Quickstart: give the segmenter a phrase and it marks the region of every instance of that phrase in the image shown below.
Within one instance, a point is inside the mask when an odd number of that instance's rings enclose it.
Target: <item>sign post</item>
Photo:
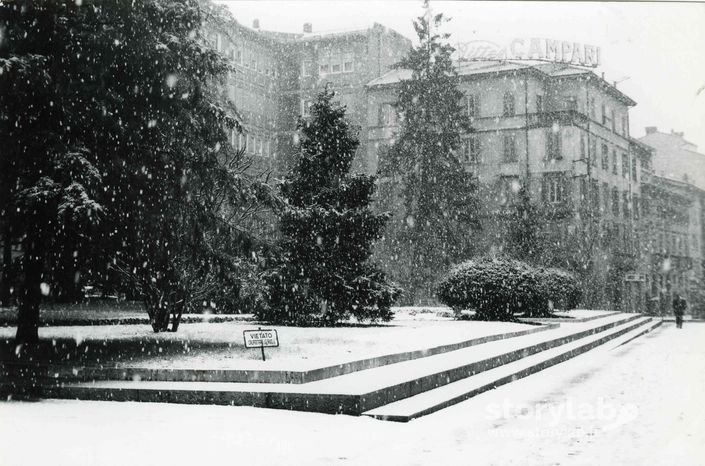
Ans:
[[[244,330],[243,335],[246,348],[261,348],[262,360],[266,362],[264,347],[278,347],[279,345],[277,330],[271,329],[262,329],[259,326],[258,330]]]

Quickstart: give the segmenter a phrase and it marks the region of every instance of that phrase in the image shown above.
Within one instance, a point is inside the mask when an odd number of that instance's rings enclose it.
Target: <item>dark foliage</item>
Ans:
[[[326,89],[313,105],[311,118],[300,122],[300,157],[292,174],[282,185],[282,194],[287,203],[280,221],[282,255],[280,265],[268,274],[269,307],[259,314],[262,319],[277,322],[306,323],[315,322],[332,324],[353,315],[356,319],[389,320],[392,316],[390,307],[400,290],[369,262],[373,242],[380,237],[388,215],[372,213],[369,205],[374,189],[374,178],[366,175],[352,175],[348,173],[359,141],[345,119],[345,108],[332,101],[334,94]]]
[[[256,244],[246,225],[262,199],[269,196],[266,186],[245,175],[247,161],[230,147],[225,130],[239,127],[231,108],[221,105],[214,86],[228,70],[225,59],[205,46],[201,36],[204,7],[195,0],[147,0],[138,2],[108,1],[100,2],[10,2],[0,5],[0,27],[4,32],[0,57],[0,109],[0,133],[11,149],[1,152],[0,174],[13,182],[2,207],[12,228],[11,236],[22,240],[24,253],[20,273],[18,340],[35,341],[41,282],[66,290],[72,287],[59,279],[66,276],[78,286],[88,281],[102,284],[105,289],[129,289],[145,301],[155,331],[171,330],[177,329],[181,313],[214,299],[214,293],[241,274]]]
[[[458,88],[459,80],[451,59],[454,49],[446,43],[448,35],[435,34],[432,29],[437,28],[445,21],[442,14],[434,17],[420,17],[414,24],[420,43],[396,67],[412,71],[412,78],[399,82],[396,108],[401,118],[400,130],[393,145],[380,152],[380,182],[384,195],[381,201],[382,208],[396,211],[380,251],[389,269],[408,291],[408,300],[413,301],[430,297],[439,270],[444,270],[454,262],[471,256],[473,251],[472,232],[479,227],[476,178],[461,163],[462,136],[471,131],[470,121],[461,104],[463,94]],[[403,206],[399,210],[392,206]]]
[[[523,262],[507,258],[482,258],[464,262],[454,267],[440,282],[438,288],[438,298],[445,304],[457,311],[468,309],[476,310],[477,319],[511,321],[515,313],[522,313],[526,316],[549,316],[553,308],[550,303],[560,303],[570,309],[579,298],[579,289],[576,281],[570,273],[555,269],[535,268]]]

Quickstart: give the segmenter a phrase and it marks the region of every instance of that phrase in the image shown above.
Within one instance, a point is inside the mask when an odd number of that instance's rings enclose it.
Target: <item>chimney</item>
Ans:
[[[252,28],[256,30],[259,30],[260,28],[260,23],[259,19],[254,19],[252,24]]]
[[[312,33],[312,23],[308,23],[308,22],[303,24],[303,32],[306,33]]]
[[[647,126],[649,127],[645,127],[646,134],[653,134],[657,132],[658,128],[655,126]]]

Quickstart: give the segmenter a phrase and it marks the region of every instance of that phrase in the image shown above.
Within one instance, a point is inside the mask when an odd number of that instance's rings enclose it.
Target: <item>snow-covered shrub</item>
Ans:
[[[485,320],[511,320],[514,313],[524,311],[529,304],[537,301],[537,291],[535,269],[518,260],[502,258],[482,258],[464,262],[453,267],[438,285],[437,292],[440,301],[457,311],[465,309],[472,309],[476,311],[476,317]]]
[[[527,316],[537,317],[550,315],[554,306],[564,309],[574,308],[580,297],[580,290],[577,281],[573,275],[560,269],[546,268],[536,268],[518,260],[506,258],[483,258],[467,261],[455,266],[442,280],[438,287],[438,296],[441,301],[455,310],[472,309],[476,311],[477,318],[485,320],[511,320],[514,313],[522,313]]]
[[[525,316],[540,317],[546,317],[551,315],[554,309],[573,309],[577,304],[581,295],[581,291],[577,280],[570,272],[555,268],[535,268],[533,274],[534,274],[533,281],[535,288],[527,305],[525,311]]]

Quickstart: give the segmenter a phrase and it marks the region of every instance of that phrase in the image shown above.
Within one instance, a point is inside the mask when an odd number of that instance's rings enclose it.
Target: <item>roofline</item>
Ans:
[[[472,80],[474,76],[493,75],[491,74],[500,75],[510,73],[534,73],[544,78],[551,79],[573,79],[586,77],[592,81],[596,81],[598,85],[628,106],[636,106],[636,102],[590,70],[585,70],[582,72],[571,75],[559,76],[553,76],[539,69],[534,66],[511,60],[487,60],[499,63],[508,63],[521,66],[520,68],[503,70],[494,70],[480,71],[470,74],[457,74],[461,80]],[[370,86],[369,83],[365,86],[372,87],[394,86],[396,83],[377,84]],[[457,70],[462,62],[454,61],[454,66]]]

